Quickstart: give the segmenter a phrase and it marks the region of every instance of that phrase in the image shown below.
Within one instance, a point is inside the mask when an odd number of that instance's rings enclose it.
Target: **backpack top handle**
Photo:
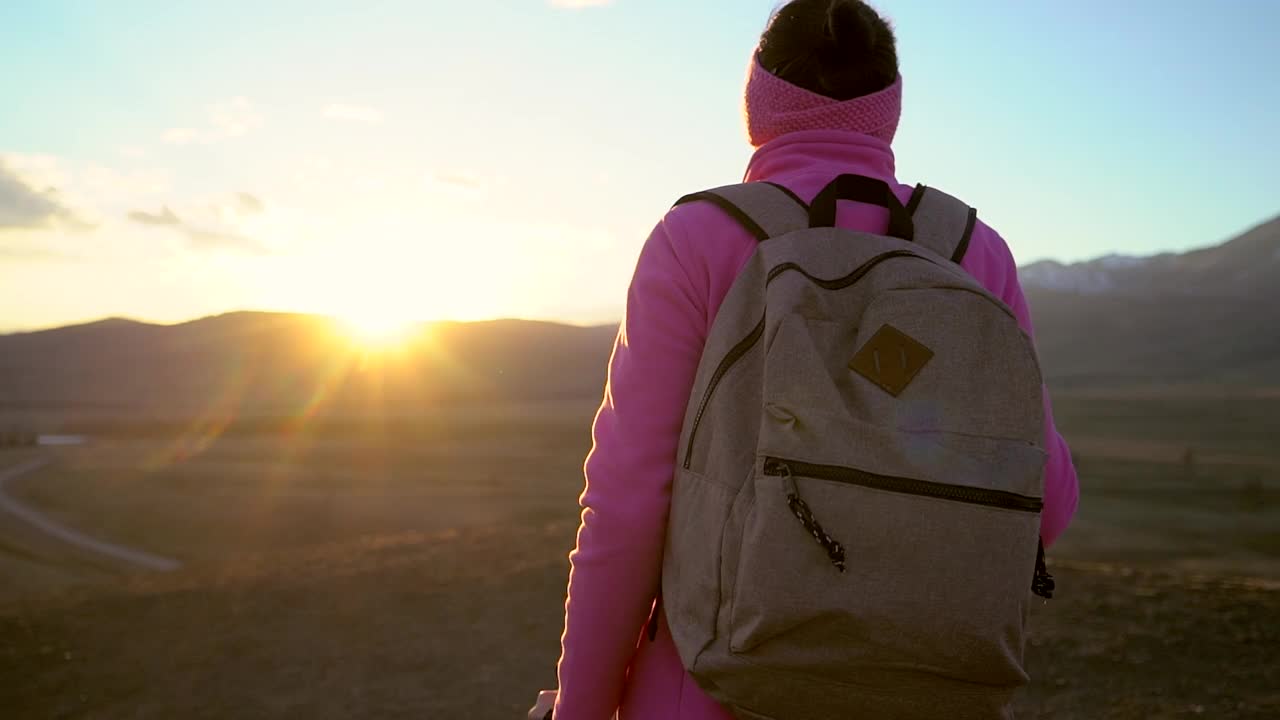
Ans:
[[[914,241],[914,224],[910,214],[888,185],[882,180],[851,174],[844,174],[837,177],[823,189],[813,201],[809,211],[810,227],[835,227],[837,201],[848,200],[885,207],[891,212],[888,234],[906,241]]]

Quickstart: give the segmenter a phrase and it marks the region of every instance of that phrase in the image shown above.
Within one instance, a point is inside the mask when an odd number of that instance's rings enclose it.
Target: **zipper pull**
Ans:
[[[846,556],[845,549],[840,543],[829,536],[814,516],[806,502],[800,497],[798,487],[789,466],[781,461],[772,461],[766,465],[766,472],[770,474],[780,474],[783,479],[784,490],[787,494],[788,507],[809,533],[826,552],[830,561],[837,570],[843,574],[846,570],[845,560]]]
[[[784,463],[775,461],[772,469],[783,478],[784,488],[787,493],[789,498],[799,498],[799,491],[789,466]]]
[[[1041,539],[1039,544],[1032,588],[1034,594],[1047,600],[1052,599],[1056,585],[1055,580],[1047,569],[1043,540]]]

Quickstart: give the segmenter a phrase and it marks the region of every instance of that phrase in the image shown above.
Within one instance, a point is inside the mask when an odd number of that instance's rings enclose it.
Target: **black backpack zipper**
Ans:
[[[758,343],[762,336],[765,328],[765,318],[762,314],[761,319],[749,335],[733,347],[717,367],[700,402],[693,424],[687,444],[683,466],[687,471],[691,466],[693,449],[696,435],[713,394],[727,372]]]
[[[805,529],[825,551],[833,566],[842,574],[846,569],[846,552],[844,546],[829,535],[817,520],[808,504],[801,497],[794,478],[798,476],[855,485],[867,488],[1032,513],[1040,513],[1043,507],[1042,499],[1010,492],[945,484],[909,478],[882,475],[846,467],[825,465],[767,457],[763,469],[764,475],[783,478],[789,508]],[[1042,539],[1038,547],[1032,585],[1033,594],[1051,600],[1056,584],[1046,565]]]
[[[1010,492],[940,483],[909,478],[886,476],[846,467],[816,464],[775,458],[767,458],[764,465],[764,475],[783,477],[790,475],[856,485],[874,489],[1032,513],[1040,513],[1043,507],[1043,500]]]

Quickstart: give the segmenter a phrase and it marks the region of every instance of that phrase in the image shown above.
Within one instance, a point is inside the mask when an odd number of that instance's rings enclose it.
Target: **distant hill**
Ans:
[[[1019,276],[1032,308],[1045,374],[1056,385],[1165,384],[1230,384],[1280,387],[1280,220],[1279,216],[1223,244],[1180,254],[1165,254],[1143,258],[1112,256],[1072,265],[1044,261],[1022,268]]]
[[[400,351],[368,355],[350,344],[332,320],[315,316],[235,312],[168,327],[117,319],[45,331],[0,336],[0,412],[57,411],[95,416],[165,419],[197,416],[216,422],[226,418],[325,416],[414,416],[433,404],[498,400],[534,402],[601,395],[615,327],[581,327],[522,321],[423,324]]]
[[[170,327],[116,319],[46,331],[0,336],[0,419],[38,412],[57,418],[74,413],[105,417],[202,418],[213,424],[229,418],[411,416],[443,403],[493,401],[528,403],[599,398],[616,327],[583,327],[524,321],[422,325],[402,352],[368,357],[344,343],[332,320],[313,316],[238,312]],[[1110,257],[1079,264],[1037,263],[1022,269],[1021,278],[1033,310],[1046,378],[1057,387],[1091,387],[1123,385],[1222,384],[1280,387],[1280,217],[1223,244],[1183,254],[1138,258]]]
[[[1177,296],[1252,298],[1262,296],[1275,297],[1280,291],[1280,217],[1276,217],[1222,244],[1179,254],[1167,253],[1149,257],[1114,255],[1071,265],[1050,261],[1039,262],[1020,268],[1020,279],[1026,289],[1052,290],[1085,295],[1108,295],[1124,297]]]

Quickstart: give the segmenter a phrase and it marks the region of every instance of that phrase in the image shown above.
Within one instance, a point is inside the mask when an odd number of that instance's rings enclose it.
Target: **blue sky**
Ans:
[[[0,330],[39,327],[119,315],[169,322],[235,309],[273,309],[399,319],[534,317],[586,323],[616,320],[637,251],[650,228],[676,196],[738,179],[750,154],[741,125],[740,96],[746,62],[774,2],[619,0],[596,7],[566,8],[544,0],[493,2],[226,0],[219,2],[13,0],[0,10]],[[876,5],[896,23],[906,89],[904,120],[896,144],[900,180],[938,185],[969,200],[1006,237],[1019,260],[1078,260],[1109,253],[1147,254],[1215,243],[1280,212],[1280,52],[1274,43],[1280,4],[1268,0],[1062,3],[884,0]]]

